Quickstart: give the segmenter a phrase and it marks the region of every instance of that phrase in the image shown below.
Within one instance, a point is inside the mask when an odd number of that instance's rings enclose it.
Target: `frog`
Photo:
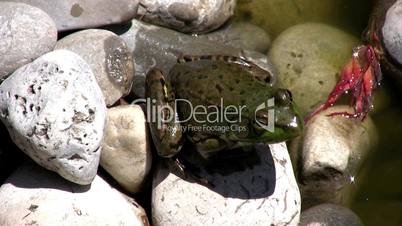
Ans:
[[[205,161],[217,155],[239,149],[248,150],[256,143],[276,143],[286,141],[300,135],[303,128],[303,121],[292,98],[291,91],[278,87],[275,75],[247,59],[237,56],[213,55],[182,55],[166,76],[161,70],[154,68],[147,73],[145,81],[145,95],[153,105],[153,109],[159,109],[156,114],[156,120],[148,120],[150,133],[158,155],[165,158],[171,158],[178,155],[183,146],[184,141],[190,142]],[[271,127],[267,126],[271,123]]]

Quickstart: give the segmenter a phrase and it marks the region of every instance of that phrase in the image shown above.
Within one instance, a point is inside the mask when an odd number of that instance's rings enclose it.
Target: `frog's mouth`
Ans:
[[[280,128],[290,135],[291,136],[295,136],[299,135],[302,131],[303,127],[303,123],[302,119],[293,105],[288,107],[285,107],[277,109],[276,108],[275,115],[275,128]]]

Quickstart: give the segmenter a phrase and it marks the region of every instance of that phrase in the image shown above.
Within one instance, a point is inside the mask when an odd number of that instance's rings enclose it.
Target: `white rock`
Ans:
[[[209,188],[188,179],[184,180],[172,173],[161,165],[157,171],[153,182],[152,203],[152,216],[154,225],[168,226],[173,225],[297,225],[299,221],[300,205],[300,194],[293,173],[285,142],[280,144],[268,145],[256,145],[258,151],[256,158],[257,163],[237,162],[247,168],[245,170],[237,171],[225,176],[217,173],[209,174],[202,171],[199,175],[212,183],[215,187]]]
[[[39,9],[25,4],[0,1],[0,79],[11,73],[19,67],[24,65],[30,62],[36,58],[53,49],[57,39],[57,31],[56,26],[51,18],[46,13]]]
[[[353,109],[347,106],[335,106],[315,116],[305,127],[303,136],[293,141],[291,146],[292,162],[299,166],[299,180],[302,186],[300,187],[302,192],[304,206],[307,207],[328,201],[337,203],[341,203],[346,196],[342,190],[345,184],[354,183],[353,178],[357,173],[372,148],[376,146],[378,139],[375,126],[369,116],[363,122],[359,119],[353,119],[340,116],[328,117],[328,114],[336,112],[353,112]]]
[[[64,50],[57,50],[44,55],[33,62],[20,68],[16,71],[0,85],[0,118],[7,127],[11,137],[18,147],[39,164],[48,169],[55,171],[68,180],[81,184],[90,184],[96,174],[100,156],[100,147],[106,120],[106,108],[101,91],[88,64],[80,57],[74,53]]]
[[[112,188],[101,178],[97,176],[90,186],[82,186],[67,182],[56,175],[37,166],[27,165],[18,169],[0,188],[0,225],[58,225],[62,226],[79,225],[110,225],[145,226],[149,225],[145,212],[134,200],[128,199],[116,190]]]
[[[110,107],[112,105],[125,94],[127,94],[130,90],[134,74],[134,65],[131,53],[128,49],[124,41],[118,36],[110,31],[99,29],[90,29],[78,32],[77,32],[65,37],[57,42],[55,49],[64,49],[69,50],[78,54],[89,64],[104,95],[106,104]]]
[[[122,105],[108,109],[108,121],[102,146],[101,161],[101,165],[123,188],[132,193],[140,191],[141,187],[149,172],[151,167],[152,158],[147,130],[147,124],[144,113],[139,105]]]
[[[138,16],[143,20],[156,24],[169,27],[187,33],[204,33],[216,29],[228,20],[234,13],[236,2],[235,0],[212,0],[200,1],[178,0],[140,0],[140,6],[138,10]]]
[[[387,11],[383,27],[382,28],[382,40],[386,48],[388,53],[392,55],[393,59],[394,59],[400,64],[402,64],[402,0],[397,0]]]

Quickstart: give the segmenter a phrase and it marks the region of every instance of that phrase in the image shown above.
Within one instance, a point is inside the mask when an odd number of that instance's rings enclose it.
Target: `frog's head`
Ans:
[[[253,126],[254,128],[254,135],[257,140],[265,142],[278,142],[287,140],[295,137],[301,134],[303,127],[303,121],[292,98],[291,91],[284,89],[277,89],[273,96],[274,98],[269,99],[264,105],[260,105],[255,112],[255,118]]]

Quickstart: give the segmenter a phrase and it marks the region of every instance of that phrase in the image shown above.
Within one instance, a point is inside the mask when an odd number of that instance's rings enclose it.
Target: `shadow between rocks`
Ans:
[[[197,185],[194,186],[203,186],[221,195],[226,198],[249,199],[253,199],[266,198],[270,196],[274,193],[276,184],[276,177],[275,164],[269,146],[264,144],[256,144],[253,150],[242,156],[233,156],[223,155],[215,159],[211,162],[202,161],[195,149],[185,146],[181,152],[179,158],[186,168],[184,176],[172,163],[174,160],[169,162],[165,161],[161,164],[161,168],[156,172],[159,176],[155,177],[154,186],[158,185],[172,173],[183,180]],[[209,185],[202,181],[208,181]]]
[[[52,189],[64,191],[74,193],[82,193],[88,191],[92,185],[79,185],[72,182],[66,180],[56,173],[45,169],[39,166],[32,162],[29,162],[24,164],[18,169],[6,180],[5,184],[9,183],[16,187],[20,188],[29,189]]]

